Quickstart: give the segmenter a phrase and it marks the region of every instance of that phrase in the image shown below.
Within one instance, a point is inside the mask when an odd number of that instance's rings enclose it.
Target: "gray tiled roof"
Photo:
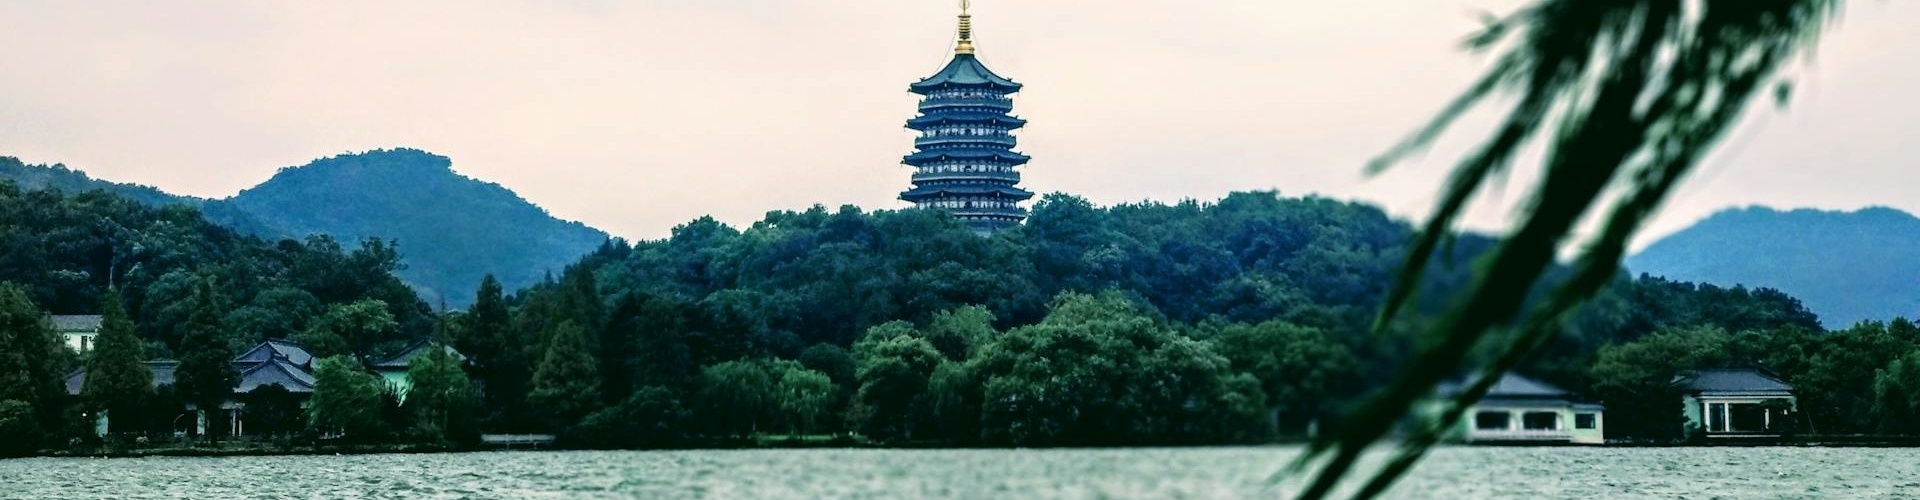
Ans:
[[[1527,377],[1512,373],[1506,373],[1488,391],[1485,398],[1564,398],[1572,396],[1571,392]],[[1445,383],[1440,386],[1438,392],[1443,395],[1453,395],[1464,391],[1472,380]]]
[[[55,329],[60,332],[83,331],[97,331],[102,323],[102,316],[98,315],[50,315],[49,319]]]
[[[158,360],[144,362],[151,373],[154,386],[171,385],[174,381],[174,374],[179,362],[170,360]],[[84,386],[86,370],[82,368],[69,373],[65,380],[67,392],[71,395],[78,395]]]
[[[312,356],[296,343],[280,340],[269,340],[238,356],[232,362],[233,369],[240,375],[235,388],[235,393],[246,393],[257,387],[277,383],[295,393],[312,393],[315,380],[308,367]],[[154,386],[170,385],[174,383],[178,362],[170,359],[144,362],[152,374]],[[69,374],[66,379],[66,389],[70,395],[78,395],[84,386],[86,373],[83,367]]]
[[[1788,395],[1792,389],[1790,385],[1772,375],[1758,369],[1746,368],[1717,368],[1697,370],[1678,376],[1674,382],[1689,392],[1711,395],[1718,394],[1744,395],[1748,394],[1769,395]]]
[[[296,365],[306,367],[311,365],[312,355],[297,343],[279,339],[270,339],[235,357],[235,362],[245,362],[258,363],[267,361],[275,357],[280,357]]]
[[[407,369],[414,358],[428,352],[430,348],[436,344],[430,341],[420,341],[409,346],[398,354],[372,364],[373,368],[384,369]],[[466,357],[450,346],[444,346],[445,351],[453,356],[457,362],[462,363],[468,361]]]
[[[268,363],[260,363],[242,371],[235,393],[247,393],[260,386],[279,384],[294,393],[312,393],[315,381],[313,376],[302,369],[283,360],[276,360]]]

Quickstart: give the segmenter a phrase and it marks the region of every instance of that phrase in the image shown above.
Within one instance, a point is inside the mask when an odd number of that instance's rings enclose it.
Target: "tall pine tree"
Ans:
[[[226,430],[220,408],[232,395],[239,377],[230,360],[235,357],[230,340],[220,326],[221,310],[210,279],[196,283],[191,299],[192,309],[187,321],[178,326],[180,342],[177,351],[180,361],[176,371],[174,389],[182,400],[197,407],[202,418],[206,419],[208,437],[216,439]]]
[[[532,391],[528,398],[529,404],[543,413],[548,419],[549,428],[555,430],[578,421],[582,417],[596,409],[601,399],[597,361],[590,351],[585,329],[568,320],[555,328],[549,340],[546,352],[535,372]]]
[[[437,330],[436,339],[427,352],[413,359],[408,366],[408,380],[412,383],[406,394],[405,406],[412,411],[417,434],[426,440],[434,442],[471,442],[478,438],[475,413],[480,403],[479,392],[462,368],[459,361],[446,347],[446,327],[444,321]]]
[[[468,310],[462,336],[455,341],[456,348],[470,357],[482,387],[487,408],[500,412],[490,417],[497,428],[517,429],[518,416],[526,395],[531,375],[528,346],[512,323],[513,319],[503,294],[503,286],[490,274],[483,278],[474,302]]]
[[[152,373],[142,361],[143,345],[135,333],[135,325],[125,312],[118,290],[109,290],[102,306],[102,324],[91,355],[86,364],[86,372],[81,398],[90,411],[104,412],[109,420],[109,432],[123,432],[137,430],[138,424],[145,417],[138,414],[152,393]]]

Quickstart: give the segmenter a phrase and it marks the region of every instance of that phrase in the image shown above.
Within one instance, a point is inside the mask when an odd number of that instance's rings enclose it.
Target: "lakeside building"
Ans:
[[[49,315],[48,320],[56,331],[62,336],[66,346],[75,352],[84,353],[92,350],[100,330],[103,320],[101,315]]]
[[[1734,438],[1777,437],[1793,429],[1793,413],[1798,407],[1790,385],[1768,372],[1752,368],[1716,368],[1691,371],[1677,376],[1673,383],[1683,390],[1683,405],[1688,432],[1697,432],[1708,438]]]
[[[225,421],[228,437],[243,437],[247,435],[246,396],[262,386],[278,385],[285,389],[304,407],[315,390],[314,357],[302,344],[282,339],[269,339],[234,357],[231,363],[237,378],[232,397],[211,415],[190,404],[185,409],[195,416],[194,429],[197,434],[204,434],[210,424]],[[388,388],[404,403],[405,394],[411,386],[407,371],[413,359],[439,344],[421,340],[395,355],[371,364],[369,368],[380,376]],[[172,386],[179,363],[175,360],[153,360],[144,363],[152,375],[152,387]],[[86,372],[84,367],[71,372],[65,379],[66,393],[77,398],[85,386]],[[109,427],[110,413],[103,411],[92,416],[96,435],[105,435]],[[464,364],[467,358],[450,347],[440,346]]]
[[[1013,116],[1011,94],[1019,92],[1022,85],[991,71],[975,56],[967,1],[962,1],[958,24],[958,39],[952,60],[935,74],[910,85],[909,91],[924,97],[918,105],[919,115],[906,122],[907,128],[920,132],[914,143],[916,150],[903,158],[903,163],[916,168],[911,180],[913,187],[898,196],[920,208],[945,210],[982,235],[1021,224],[1028,212],[1020,204],[1034,194],[1017,186],[1022,177],[1016,168],[1027,163],[1031,157],[1013,150],[1017,143],[1012,131],[1024,126],[1026,120]]]
[[[423,340],[410,345],[394,356],[372,363],[370,367],[379,375],[389,390],[393,392],[400,402],[404,403],[408,392],[411,388],[411,382],[408,373],[414,358],[430,352],[436,346],[444,350],[463,366],[468,365],[468,359],[450,346],[442,345],[435,342]]]
[[[198,434],[204,434],[210,422],[224,420],[230,437],[245,436],[245,404],[237,399],[259,388],[270,385],[279,385],[300,400],[303,406],[313,392],[315,381],[312,371],[313,356],[302,346],[290,341],[274,339],[262,342],[230,361],[237,376],[234,392],[235,398],[225,402],[212,416],[191,404],[186,409],[196,415],[195,428]],[[145,363],[152,376],[152,385],[156,387],[173,385],[179,362],[174,360],[152,360]],[[69,374],[64,381],[69,395],[78,397],[85,385],[86,371],[84,367]],[[95,435],[106,435],[110,418],[109,412],[103,411],[94,416]]]
[[[1545,443],[1604,444],[1604,407],[1599,404],[1581,401],[1571,392],[1549,384],[1516,374],[1509,373],[1502,376],[1479,402],[1468,409],[1460,424],[1449,432],[1449,439],[1471,443]],[[1442,384],[1438,392],[1442,397],[1454,396],[1467,389],[1469,382]]]

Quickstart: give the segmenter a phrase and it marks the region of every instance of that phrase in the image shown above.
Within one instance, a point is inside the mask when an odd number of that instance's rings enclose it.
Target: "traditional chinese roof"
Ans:
[[[952,60],[937,73],[910,85],[910,91],[923,95],[945,87],[993,88],[1008,93],[1017,92],[1023,85],[996,74],[989,69],[972,54],[956,54]]]
[[[49,320],[56,331],[63,332],[97,331],[101,327],[103,320],[101,315],[49,315]]]
[[[398,354],[372,364],[373,368],[387,370],[406,370],[414,358],[426,353],[436,344],[430,341],[421,341],[409,346]],[[440,346],[455,358],[457,362],[466,363],[466,357],[449,346]]]
[[[1023,200],[1033,197],[1031,192],[1015,187],[1003,185],[955,184],[942,184],[917,187],[902,193],[901,198],[906,199],[926,197],[941,193],[960,196],[994,196]]]
[[[284,340],[275,339],[266,341],[234,358],[231,363],[234,370],[239,375],[235,388],[235,394],[246,393],[260,386],[279,384],[294,393],[312,393],[315,381],[310,369],[311,355],[299,344]],[[152,376],[152,386],[173,385],[179,362],[172,360],[155,360],[144,362]],[[85,386],[86,368],[80,368],[67,375],[65,383],[69,395],[78,395]]]
[[[947,111],[923,115],[910,119],[907,123],[908,127],[918,129],[933,125],[949,122],[960,123],[990,123],[1004,126],[1009,129],[1019,128],[1025,125],[1026,120],[1003,113],[969,111]]]
[[[302,367],[294,365],[283,359],[277,359],[270,362],[254,364],[249,368],[240,371],[239,381],[235,389],[235,393],[247,393],[261,386],[279,384],[292,393],[312,393],[315,385],[315,377]],[[239,369],[238,363],[235,369]]]
[[[1706,396],[1791,396],[1792,386],[1762,370],[1751,368],[1714,368],[1697,370],[1679,375],[1674,382],[1688,392]]]
[[[299,344],[291,341],[280,339],[269,339],[240,355],[236,356],[235,361],[256,363],[265,362],[277,357],[302,367],[310,367],[313,356]]]
[[[952,159],[992,159],[1006,162],[1011,165],[1023,164],[1030,159],[1027,155],[1003,149],[961,148],[945,148],[941,149],[920,150],[904,157],[903,162],[910,165],[918,165],[925,162]]]

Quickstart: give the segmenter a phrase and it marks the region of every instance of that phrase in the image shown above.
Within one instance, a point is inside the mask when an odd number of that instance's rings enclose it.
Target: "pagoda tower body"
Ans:
[[[939,72],[910,85],[909,91],[924,96],[918,107],[919,115],[907,121],[906,127],[921,133],[915,140],[915,151],[902,161],[915,169],[911,189],[901,193],[899,198],[923,208],[945,210],[980,233],[988,233],[1020,224],[1028,213],[1020,204],[1034,195],[1017,186],[1022,177],[1016,168],[1027,163],[1029,156],[1013,151],[1017,141],[1011,132],[1024,126],[1025,120],[1013,116],[1011,94],[1018,92],[1022,85],[992,72],[974,56],[969,15],[963,0],[959,23],[959,39],[953,59]]]

